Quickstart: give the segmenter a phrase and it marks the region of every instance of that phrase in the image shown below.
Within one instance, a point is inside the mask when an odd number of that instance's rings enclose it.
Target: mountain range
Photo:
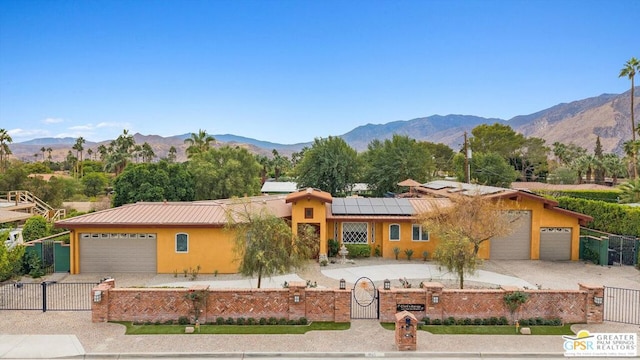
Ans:
[[[389,139],[395,134],[405,135],[418,140],[445,144],[457,151],[461,148],[465,131],[469,133],[477,125],[498,123],[511,126],[514,130],[528,137],[538,137],[544,139],[550,148],[554,142],[572,143],[585,148],[592,153],[599,135],[604,152],[623,154],[623,143],[631,139],[630,104],[630,90],[622,94],[606,94],[566,103],[562,103],[529,115],[520,115],[508,120],[467,115],[435,115],[410,120],[394,121],[383,124],[368,124],[360,126],[340,136],[352,147],[359,151],[364,151],[373,139]],[[54,161],[62,161],[75,142],[75,138],[40,138],[18,143],[13,143],[9,145],[15,157],[28,161],[33,160],[43,146],[53,148],[52,155]],[[313,143],[280,144],[229,134],[213,134],[217,144],[226,144],[245,147],[252,152],[269,156],[274,148],[284,155],[289,155]],[[135,133],[134,137],[136,144],[149,143],[158,157],[166,157],[171,146],[175,146],[178,152],[178,161],[186,160],[184,139],[191,137],[189,133],[167,137]],[[85,151],[90,148],[94,151],[101,144],[108,145],[110,141],[97,142],[85,142]],[[640,97],[634,96],[634,112],[640,114]],[[635,93],[640,95],[640,87],[635,87]],[[636,119],[637,126],[640,119]]]

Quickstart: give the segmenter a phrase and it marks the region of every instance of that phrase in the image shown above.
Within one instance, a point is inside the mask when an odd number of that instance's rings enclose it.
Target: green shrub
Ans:
[[[225,321],[223,317],[217,317],[216,320],[216,324],[219,325],[224,325]]]
[[[246,323],[246,319],[242,317],[240,317],[236,319],[236,324],[239,325],[245,325]]]
[[[302,317],[298,320],[298,324],[301,325],[307,325],[308,323],[308,322],[307,318],[303,317]]]
[[[471,325],[473,324],[473,320],[470,318],[465,318],[463,321],[463,325]]]
[[[474,320],[473,318],[473,325],[483,325],[483,319],[479,318],[475,318]]]
[[[405,249],[404,252],[407,257],[407,260],[411,260],[412,254],[413,256],[414,250],[412,249]]]
[[[588,200],[602,201],[610,203],[618,203],[618,199],[622,192],[616,188],[611,190],[539,190],[533,191],[542,196],[549,196],[554,198],[565,197]]]
[[[490,317],[489,320],[489,325],[497,325],[498,323],[498,318],[496,317]]]
[[[442,320],[440,319],[436,319],[438,318],[434,319],[433,319],[431,323],[431,325],[440,325],[442,324]]]
[[[579,199],[567,197],[560,197],[557,200],[561,208],[585,214],[593,217],[593,221],[587,225],[588,228],[604,232],[623,235],[640,236],[640,208],[598,201]]]
[[[347,244],[345,245],[348,251],[348,254],[350,258],[367,258],[371,256],[371,246],[366,244]]]
[[[443,324],[446,325],[452,325],[456,324],[456,321],[454,317],[448,317],[448,318],[444,320]]]
[[[167,320],[162,323],[165,325],[173,325],[174,323],[175,322],[171,319]]]
[[[278,320],[278,325],[286,325],[288,324],[288,320],[285,318],[283,317]]]
[[[259,325],[267,325],[267,319],[263,317],[259,319]]]
[[[274,317],[270,317],[267,321],[267,324],[270,325],[277,325],[278,323],[278,319]]]
[[[399,247],[394,247],[393,250],[394,256],[395,254],[395,258],[397,261],[401,250],[400,249]]]
[[[431,323],[431,319],[428,317],[423,317],[422,319],[422,323],[423,321],[425,325],[430,325]]]
[[[254,318],[250,317],[251,318],[247,318],[247,324],[250,325],[254,325],[256,324],[256,320]]]
[[[178,319],[178,324],[181,325],[188,325],[190,322],[188,317],[186,316],[180,316]]]
[[[230,317],[228,317],[225,322],[226,325],[234,325],[235,323],[235,322],[234,318]]]
[[[329,239],[328,242],[328,256],[330,257],[334,257],[338,254],[339,248],[339,242],[333,239]]]
[[[429,253],[427,252],[429,251],[423,251],[422,253],[423,261],[427,261]]]
[[[529,326],[530,324],[529,320],[527,319],[520,319],[518,322],[520,326]]]
[[[374,250],[374,254],[377,258],[378,257],[382,256],[382,253],[380,245],[377,245]]]

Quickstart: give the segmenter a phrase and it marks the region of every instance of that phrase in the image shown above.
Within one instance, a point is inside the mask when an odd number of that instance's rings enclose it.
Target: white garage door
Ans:
[[[531,211],[509,211],[516,219],[513,224],[515,230],[509,235],[504,237],[494,238],[490,240],[490,259],[497,260],[526,260],[530,259],[531,253]]]
[[[146,272],[157,273],[157,247],[155,234],[90,234],[84,233],[80,235],[80,273],[131,272]]]
[[[540,239],[540,260],[571,260],[571,248],[572,228],[541,228]]]

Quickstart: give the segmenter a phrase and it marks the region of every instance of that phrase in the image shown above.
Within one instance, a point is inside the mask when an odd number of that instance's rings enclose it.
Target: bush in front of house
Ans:
[[[348,251],[348,256],[351,258],[367,258],[371,256],[371,247],[370,245],[362,244],[345,244],[345,246]]]
[[[458,325],[492,326],[510,325],[507,318],[503,316],[504,317],[474,318],[476,319],[466,318],[460,318],[448,317],[444,320],[436,318],[435,320],[428,317],[424,317],[420,320],[426,325],[443,325],[445,326]],[[561,326],[563,323],[560,318],[555,318],[547,319],[540,317],[534,317],[536,318],[522,319],[519,320],[519,326]]]

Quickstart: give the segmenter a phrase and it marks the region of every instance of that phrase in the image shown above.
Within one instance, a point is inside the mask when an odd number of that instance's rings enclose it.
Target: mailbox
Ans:
[[[415,351],[417,343],[417,318],[411,313],[407,311],[402,311],[395,314],[396,321],[395,322],[395,338],[397,349],[400,351]]]

